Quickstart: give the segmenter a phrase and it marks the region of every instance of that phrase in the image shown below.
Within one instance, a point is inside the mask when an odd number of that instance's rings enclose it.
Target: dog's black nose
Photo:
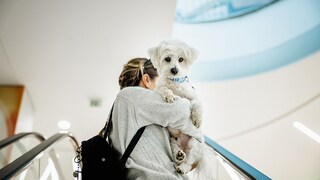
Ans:
[[[171,69],[171,73],[175,75],[176,74],[178,73],[178,69],[175,67]]]

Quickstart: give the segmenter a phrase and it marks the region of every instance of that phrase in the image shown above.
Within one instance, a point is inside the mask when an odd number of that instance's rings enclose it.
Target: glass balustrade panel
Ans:
[[[217,180],[246,180],[250,179],[249,177],[244,174],[238,169],[235,167],[227,160],[225,158],[215,151],[209,146],[207,147],[210,149],[211,149],[214,155],[212,159],[211,160],[214,165],[214,179]],[[194,174],[194,171],[192,171],[188,173],[188,177],[189,176],[191,180]]]
[[[0,150],[0,169],[12,162],[23,154],[35,147],[36,145],[40,144],[41,141],[33,136],[26,136],[19,140],[18,140],[11,144],[1,149]]]

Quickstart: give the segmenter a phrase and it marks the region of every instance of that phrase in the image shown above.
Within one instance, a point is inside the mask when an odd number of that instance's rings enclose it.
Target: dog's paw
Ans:
[[[184,174],[185,173],[182,167],[181,167],[177,165],[175,165],[175,167],[176,171],[180,174]]]
[[[176,99],[176,96],[172,94],[169,94],[165,96],[165,101],[169,103],[173,103]]]
[[[201,116],[198,111],[197,111],[194,109],[192,109],[191,114],[191,119],[194,126],[198,128],[201,126],[202,122]]]
[[[174,166],[176,170],[179,174],[185,174],[190,171],[191,171],[191,167],[192,168],[190,165],[184,164],[180,164],[182,165],[176,165]]]
[[[186,156],[185,152],[184,152],[181,150],[179,150],[176,154],[175,159],[176,163],[180,164],[185,160]]]
[[[193,124],[196,128],[200,128],[201,124],[198,120],[194,120],[193,118],[192,122]]]

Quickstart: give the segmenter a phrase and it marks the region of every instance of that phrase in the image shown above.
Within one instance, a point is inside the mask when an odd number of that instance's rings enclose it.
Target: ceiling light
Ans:
[[[58,122],[58,127],[61,129],[66,130],[70,128],[71,126],[70,122],[65,120],[62,120]]]
[[[320,136],[316,133],[301,123],[297,121],[296,120],[293,124],[293,126],[308,136],[317,142],[320,143]]]

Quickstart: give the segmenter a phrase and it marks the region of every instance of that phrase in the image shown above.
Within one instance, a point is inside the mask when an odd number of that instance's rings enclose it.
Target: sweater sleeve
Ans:
[[[185,134],[189,135],[196,138],[203,143],[203,135],[201,130],[196,128],[192,123],[190,118],[191,110],[191,106],[190,101],[184,98],[178,98],[172,103],[168,103],[163,100],[159,94],[153,91],[146,90],[141,92],[143,93],[136,94],[135,104],[136,104],[135,108],[137,124],[142,127],[146,125],[155,124],[160,125],[164,127],[169,127],[177,129],[181,131]]]

